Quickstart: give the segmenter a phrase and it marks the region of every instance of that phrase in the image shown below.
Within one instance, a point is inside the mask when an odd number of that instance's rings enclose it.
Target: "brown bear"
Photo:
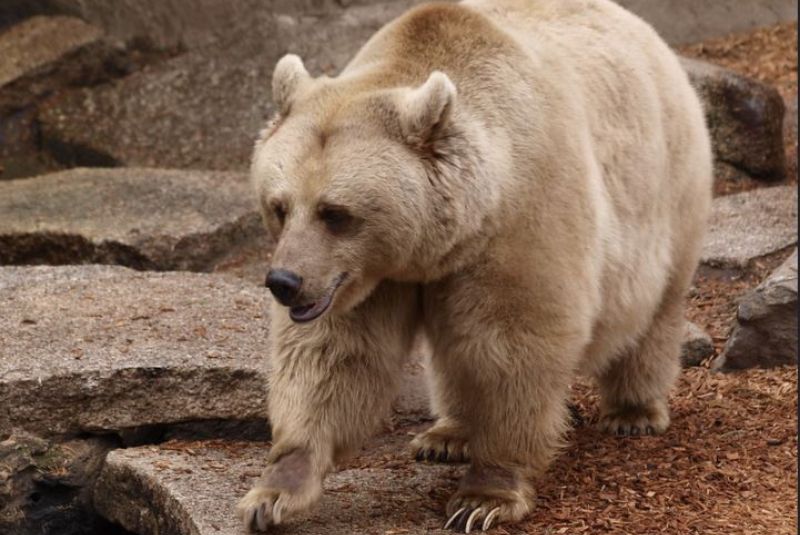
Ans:
[[[595,376],[601,393],[600,427],[621,434],[663,433],[670,421],[666,397],[679,371],[679,346],[683,331],[683,299],[696,266],[711,198],[711,150],[701,105],[675,55],[648,25],[609,0],[471,0],[456,4],[433,4],[415,8],[377,32],[338,76],[311,78],[298,56],[286,55],[275,67],[272,92],[279,114],[257,141],[251,170],[264,220],[277,243],[266,282],[275,298],[271,316],[270,416],[274,440],[263,476],[240,502],[239,511],[248,530],[264,530],[307,510],[321,495],[323,477],[379,425],[386,414],[416,332],[423,328],[433,348],[430,366],[437,423],[414,439],[413,448],[446,460],[471,462],[447,508],[447,526],[464,531],[522,519],[533,507],[535,484],[559,450],[568,421],[566,398],[576,373]]]

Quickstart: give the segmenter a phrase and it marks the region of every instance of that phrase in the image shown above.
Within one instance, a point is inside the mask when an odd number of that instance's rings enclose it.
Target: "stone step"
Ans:
[[[264,233],[247,176],[243,174],[199,171],[182,171],[128,168],[124,169],[78,169],[27,179],[14,180],[0,183],[0,264],[54,264],[105,263],[120,264],[141,269],[172,269],[209,270],[213,262],[242,241],[263,239]]]
[[[797,243],[797,211],[798,195],[797,186],[793,184],[784,186],[762,188],[714,199],[709,225],[700,261],[712,267],[744,269],[753,259],[779,251]]]
[[[44,435],[107,432],[157,424],[214,419],[242,420],[266,418],[267,316],[267,292],[263,289],[205,274],[139,272],[117,266],[75,266],[67,267],[0,267],[0,433],[16,427]]]
[[[138,535],[241,535],[244,531],[235,513],[235,504],[249,489],[262,470],[268,446],[264,444],[208,441],[186,443],[174,442],[161,445],[111,451],[95,487],[94,500],[99,513]],[[411,437],[400,431],[376,439],[352,465],[332,475],[325,482],[326,491],[320,503],[304,520],[292,524],[291,533],[299,535],[326,534],[341,535],[449,533],[441,531],[444,504],[456,485],[456,478],[464,468],[409,462],[402,450]]]

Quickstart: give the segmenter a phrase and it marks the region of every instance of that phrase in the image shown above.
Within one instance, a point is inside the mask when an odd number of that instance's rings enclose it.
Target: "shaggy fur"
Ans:
[[[258,140],[251,169],[266,224],[278,242],[271,265],[304,278],[299,303],[313,303],[332,295],[332,306],[317,320],[297,324],[277,302],[272,309],[270,411],[274,442],[263,477],[239,504],[246,527],[260,531],[306,510],[320,496],[323,477],[378,426],[388,409],[417,328],[424,328],[433,348],[431,367],[436,425],[413,440],[413,450],[443,460],[470,460],[470,466],[447,511],[460,526],[521,519],[533,506],[535,482],[557,453],[568,421],[566,398],[576,372],[597,377],[602,399],[600,426],[613,433],[662,433],[670,423],[666,396],[677,375],[683,298],[695,268],[710,202],[711,153],[700,104],[674,54],[648,25],[608,0],[471,0],[458,4],[433,4],[414,9],[377,32],[338,77],[310,77],[297,56],[287,56],[276,65],[272,91],[281,114]]]

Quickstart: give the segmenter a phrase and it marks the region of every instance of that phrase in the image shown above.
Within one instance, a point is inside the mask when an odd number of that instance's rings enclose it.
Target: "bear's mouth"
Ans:
[[[304,323],[312,321],[322,315],[329,307],[333,300],[335,293],[347,277],[347,273],[342,273],[334,279],[333,283],[329,287],[321,298],[313,302],[303,305],[291,306],[289,312],[290,318],[297,323]]]

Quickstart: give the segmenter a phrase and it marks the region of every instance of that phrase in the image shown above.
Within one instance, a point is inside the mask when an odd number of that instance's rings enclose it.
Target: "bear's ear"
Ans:
[[[294,96],[300,87],[311,79],[311,78],[300,57],[293,54],[287,54],[280,59],[276,65],[273,73],[272,84],[272,92],[273,100],[281,114],[284,115],[289,111]]]
[[[456,98],[456,88],[447,75],[439,71],[433,71],[423,85],[409,91],[401,103],[399,111],[401,129],[406,141],[411,144],[425,144],[437,130],[446,124],[453,110]]]

